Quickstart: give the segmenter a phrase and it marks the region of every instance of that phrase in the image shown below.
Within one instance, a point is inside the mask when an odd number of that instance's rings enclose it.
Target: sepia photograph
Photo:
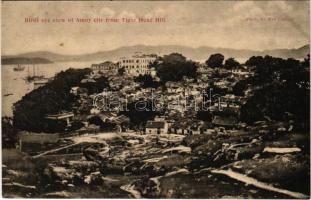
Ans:
[[[310,1],[283,0],[212,1],[1,1],[1,155],[2,169],[1,194],[3,198],[78,199],[98,198],[141,199],[310,199]]]

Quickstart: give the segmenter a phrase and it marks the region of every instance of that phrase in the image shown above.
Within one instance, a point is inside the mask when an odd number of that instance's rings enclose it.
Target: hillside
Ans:
[[[1,60],[2,64],[6,65],[11,64],[44,64],[51,63],[53,62],[48,59],[39,57],[2,57]]]

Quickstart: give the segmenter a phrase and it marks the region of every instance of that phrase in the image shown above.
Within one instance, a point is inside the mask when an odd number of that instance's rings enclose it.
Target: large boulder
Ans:
[[[170,198],[175,199],[202,198],[211,199],[228,198],[232,199],[243,198],[283,198],[287,197],[276,193],[263,191],[253,187],[249,186],[245,186],[244,184],[210,174],[207,169],[200,172],[194,174],[184,169],[178,169],[178,170],[165,174],[165,175],[147,179],[142,179],[137,181],[133,184],[132,191],[134,191],[140,195],[144,198]]]
[[[173,154],[173,155],[166,156],[162,158],[154,158],[154,161],[150,161],[153,159],[147,159],[149,160],[144,162],[146,163],[140,168],[142,172],[148,175],[149,176],[158,176],[163,175],[168,172],[177,168],[182,168],[186,167],[190,164],[192,159],[191,156],[187,155],[182,156],[184,155]]]
[[[72,161],[68,161],[68,164],[67,162],[66,167],[70,168],[85,174],[88,173],[96,171],[100,166],[97,162],[84,160],[74,160]]]
[[[36,186],[29,185],[25,185],[17,182],[12,182],[10,183],[3,183],[2,187],[3,191],[3,195],[4,197],[8,197],[12,196],[9,194],[14,194],[16,198],[17,197],[30,197],[34,195],[38,192]]]
[[[183,139],[183,143],[187,146],[192,147],[190,148],[194,148],[200,145],[204,144],[209,141],[209,140],[213,138],[211,135],[201,134],[199,135],[191,135],[187,136]]]
[[[300,192],[307,194],[310,194],[310,170],[309,157],[307,156],[294,155],[286,154],[287,155],[276,156],[267,158],[257,159],[251,159],[238,161],[227,166],[224,168],[230,168],[235,171],[245,174],[249,176],[257,179],[264,182],[270,183],[276,186],[295,191]]]

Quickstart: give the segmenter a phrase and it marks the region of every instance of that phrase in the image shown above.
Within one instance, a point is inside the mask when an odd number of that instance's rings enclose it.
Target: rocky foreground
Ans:
[[[128,133],[103,133],[95,135],[74,135],[63,138],[58,147],[29,156],[15,150],[8,151],[12,156],[10,162],[3,162],[3,197],[82,198],[300,198],[309,198],[310,191],[309,156],[309,137],[303,134],[283,132],[281,131],[273,133],[262,132],[230,131],[232,132],[204,135],[196,135],[186,136],[173,134],[155,135],[142,135],[134,132]]]

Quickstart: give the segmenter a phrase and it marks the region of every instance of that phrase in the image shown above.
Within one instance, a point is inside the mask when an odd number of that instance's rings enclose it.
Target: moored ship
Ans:
[[[25,67],[19,64],[12,69],[15,71],[22,71],[26,68]]]

